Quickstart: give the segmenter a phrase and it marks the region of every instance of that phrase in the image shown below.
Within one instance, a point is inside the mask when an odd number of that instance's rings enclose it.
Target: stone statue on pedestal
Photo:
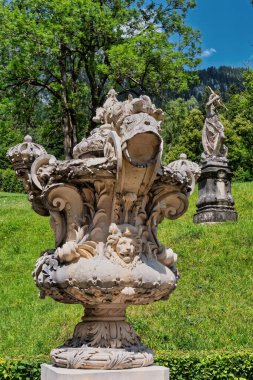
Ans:
[[[33,276],[42,298],[49,296],[59,302],[83,305],[85,310],[84,318],[75,328],[73,337],[51,352],[52,361],[57,367],[92,369],[118,369],[150,366],[153,362],[153,352],[143,345],[131,326],[124,318],[127,305],[141,305],[168,298],[176,286],[178,275],[176,267],[177,256],[172,249],[162,245],[157,238],[157,228],[164,218],[176,219],[187,210],[189,197],[199,173],[199,167],[184,157],[166,166],[161,165],[162,141],[159,133],[163,119],[163,111],[155,107],[147,95],[134,99],[130,96],[126,101],[118,102],[115,91],[111,90],[103,107],[98,109],[94,120],[99,126],[95,129],[75,147],[73,160],[60,161],[46,152],[43,147],[32,142],[30,137],[26,136],[24,142],[9,150],[8,155],[18,176],[23,181],[34,211],[43,216],[50,215],[52,228],[55,235],[55,248],[42,253],[35,266]]]
[[[197,204],[197,212],[194,217],[194,223],[210,223],[223,222],[227,220],[233,221],[237,220],[237,214],[234,209],[234,202],[231,193],[231,183],[232,173],[229,168],[227,157],[227,148],[224,143],[225,137],[224,128],[218,116],[218,108],[226,106],[222,103],[221,97],[217,94],[209,87],[211,93],[206,106],[206,117],[202,134],[203,151],[201,165],[201,175],[199,179],[199,194]]]
[[[210,87],[211,94],[206,105],[206,117],[204,126],[202,134],[202,142],[204,150],[204,157],[208,159],[216,159],[225,161],[227,156],[227,149],[224,144],[225,140],[224,128],[220,120],[219,121],[218,111],[217,111],[219,107],[224,106],[221,100],[220,96],[213,92]]]

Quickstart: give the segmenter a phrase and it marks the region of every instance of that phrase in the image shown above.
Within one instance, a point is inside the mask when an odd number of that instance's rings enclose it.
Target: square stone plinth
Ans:
[[[46,364],[42,364],[41,369],[41,380],[169,380],[169,369],[165,367],[152,365],[154,366],[129,369],[117,370],[97,370],[75,369],[68,369],[56,367]]]

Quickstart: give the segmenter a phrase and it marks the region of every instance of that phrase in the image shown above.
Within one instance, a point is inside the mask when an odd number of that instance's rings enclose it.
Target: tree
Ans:
[[[234,174],[235,179],[244,181],[253,179],[253,158],[252,154],[253,134],[253,123],[247,119],[240,115],[237,115],[233,121],[223,120],[224,125],[226,134],[226,145],[228,148],[228,154],[229,164]]]
[[[77,129],[81,129],[88,122],[88,129],[93,128],[92,119],[96,108],[103,103],[106,93],[111,86],[115,86],[120,94],[130,92],[137,95],[144,92],[159,99],[163,97],[167,91],[184,91],[195,76],[188,70],[194,69],[199,62],[196,57],[199,52],[199,34],[184,23],[188,10],[195,6],[195,0],[168,0],[164,2],[121,0],[8,0],[1,0],[0,19],[1,24],[0,37],[1,45],[0,68],[0,87],[6,96],[14,98],[21,88],[25,92],[35,88],[41,102],[54,104],[61,115],[61,124],[64,135],[65,158],[71,158],[73,146],[77,143]]]
[[[165,157],[165,162],[170,162],[179,159],[181,153],[185,153],[188,159],[193,160],[191,161],[200,162],[201,154],[203,150],[201,140],[202,142],[202,132],[204,121],[204,117],[202,113],[199,109],[194,108],[190,112],[184,123],[181,133],[177,143],[173,145],[168,153]]]
[[[187,118],[191,110],[198,107],[198,102],[193,96],[189,100],[185,100],[181,98],[177,98],[176,100],[171,100],[166,104],[165,111],[165,120],[162,129],[162,135],[164,143],[164,157],[169,153],[170,148],[176,145],[181,135]]]
[[[7,114],[11,115],[12,111],[12,104],[10,100],[6,98],[2,98],[0,102],[0,169],[6,169],[12,166],[6,158],[6,153],[8,149],[12,146],[21,142],[22,140],[22,135],[19,129],[16,128],[11,125],[10,117],[8,121],[6,117],[4,121],[2,115],[7,115]]]
[[[244,91],[232,95],[226,105],[227,106],[227,110],[224,116],[225,133],[227,137],[228,155],[230,165],[235,174],[235,178],[243,180],[253,180],[253,157],[252,153],[253,139],[253,70],[249,69],[243,74],[244,80]]]

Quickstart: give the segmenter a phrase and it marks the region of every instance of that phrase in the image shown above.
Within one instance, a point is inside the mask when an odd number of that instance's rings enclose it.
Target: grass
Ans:
[[[128,317],[145,344],[157,351],[163,350],[172,351],[209,351],[218,350],[235,351],[253,348],[253,336],[252,332],[253,314],[253,183],[234,183],[232,188],[239,217],[238,222],[213,225],[194,225],[192,221],[197,196],[196,192],[191,198],[189,209],[185,215],[176,221],[165,221],[160,225],[159,236],[161,241],[179,254],[178,266],[181,277],[176,290],[168,301],[157,302],[146,306],[133,306],[128,308]],[[81,306],[60,304],[50,299],[42,300],[38,299],[38,291],[33,282],[31,275],[35,262],[41,251],[53,246],[53,236],[49,226],[48,218],[41,217],[32,211],[25,195],[0,193],[0,290],[0,356],[28,356],[47,355],[51,349],[59,345],[72,334],[75,325],[83,314]]]

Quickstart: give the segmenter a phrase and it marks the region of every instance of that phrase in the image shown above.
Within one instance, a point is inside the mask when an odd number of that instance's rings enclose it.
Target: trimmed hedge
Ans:
[[[0,379],[11,380],[40,380],[41,370],[40,368],[41,364],[47,362],[41,359],[35,358],[37,359],[31,359],[27,360],[21,359],[0,359]]]
[[[14,171],[10,169],[0,169],[0,191],[2,191],[12,193],[24,193],[24,191],[22,181],[17,178],[15,171]]]
[[[176,353],[157,352],[156,357],[156,364],[162,365],[170,368],[170,380],[247,380],[253,380],[253,351],[251,352],[244,352],[230,353],[222,352],[202,353],[198,352],[186,354]]]
[[[178,353],[158,352],[156,356],[156,364],[168,367],[170,368],[170,380],[253,380],[253,352],[223,353],[194,353],[186,354]],[[40,365],[48,360],[47,359],[39,358],[25,360],[23,359],[5,359],[0,360],[0,379],[13,380],[40,380]]]

